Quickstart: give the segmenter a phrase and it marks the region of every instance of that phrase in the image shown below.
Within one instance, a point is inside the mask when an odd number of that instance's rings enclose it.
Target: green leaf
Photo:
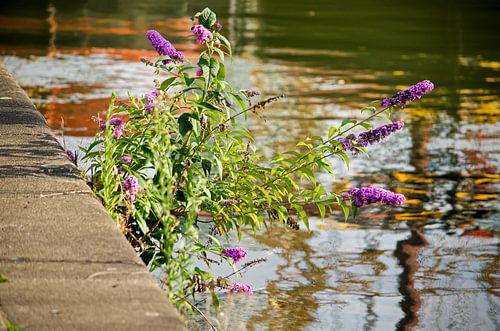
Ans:
[[[206,176],[208,176],[210,174],[212,165],[211,161],[206,159],[203,159],[201,163],[202,163],[202,168]]]
[[[144,264],[149,265],[150,261],[154,258],[155,254],[156,253],[152,250],[144,250],[140,255],[140,257],[144,263]]]
[[[356,123],[356,120],[344,119],[341,124],[341,128],[342,127],[350,123]]]
[[[339,205],[341,206],[344,216],[344,221],[347,221],[348,220],[349,212],[349,208],[345,205],[343,203]]]
[[[225,66],[223,63],[220,63],[220,67],[217,74],[217,79],[220,80],[224,80],[226,75],[226,71]]]
[[[0,283],[3,283],[8,281],[7,277],[6,277],[2,274],[0,274]]]
[[[178,118],[179,128],[179,133],[183,136],[184,136],[192,129],[192,125],[190,121],[190,117],[189,113],[184,113]]]
[[[218,111],[220,112],[221,110],[215,106],[207,102],[196,102],[196,104],[206,109]]]
[[[207,7],[201,12],[198,18],[199,24],[203,25],[205,28],[210,29],[216,21],[216,14]]]
[[[210,65],[210,59],[208,55],[204,54],[202,56],[201,55],[197,64],[201,67],[209,67]]]
[[[338,151],[337,156],[338,154],[345,163],[347,167],[348,170],[350,166],[349,159],[349,158],[347,154],[343,152],[339,152]]]
[[[293,204],[292,207],[293,208],[294,208],[297,214],[297,215],[302,221],[305,225],[308,231],[310,230],[310,227],[308,218],[307,214],[302,206],[302,205],[297,204]]]
[[[328,134],[328,138],[331,138],[335,133],[336,131],[337,133],[338,129],[337,127],[330,127],[329,130]]]
[[[218,72],[220,67],[220,65],[219,61],[215,58],[210,58],[210,75],[216,77],[217,77]]]
[[[222,35],[218,33],[217,32],[217,36],[215,37],[219,38],[226,47],[226,48],[228,51],[228,52],[230,56],[232,52],[231,45],[228,39]]]
[[[194,82],[196,78],[192,77],[187,76],[189,75],[184,75],[184,80],[187,87],[188,85],[188,87]]]
[[[353,219],[355,218],[357,214],[358,208],[355,204],[355,201],[353,201],[351,205],[352,215],[353,213]]]
[[[217,167],[218,174],[220,179],[222,179],[223,175],[223,166],[221,161],[217,158],[215,158],[215,160]]]
[[[324,205],[320,203],[316,204],[316,205],[319,211],[320,217],[322,219],[324,219],[326,211],[325,205]]]
[[[222,61],[224,61],[225,57],[225,54],[221,49],[217,48],[212,49],[219,55]]]
[[[161,90],[166,92],[170,86],[176,79],[177,77],[173,76],[175,77],[171,77],[165,80],[161,83],[160,88]]]
[[[369,130],[373,129],[372,128],[372,125],[368,123],[364,122],[358,124],[362,126],[366,129]]]
[[[216,315],[219,316],[219,311],[220,305],[218,297],[214,290],[211,290],[211,296],[214,308],[215,308]]]

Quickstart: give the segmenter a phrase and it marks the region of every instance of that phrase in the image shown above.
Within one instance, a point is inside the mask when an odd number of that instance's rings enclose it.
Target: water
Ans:
[[[257,289],[253,298],[237,297],[224,301],[220,329],[235,330],[492,330],[499,329],[499,247],[500,129],[498,125],[500,85],[500,6],[497,1],[421,1],[417,3],[319,0],[315,1],[276,0],[272,1],[88,1],[19,1],[0,4],[0,60],[12,71],[56,132],[64,135],[68,147],[87,142],[96,129],[90,117],[105,110],[111,91],[143,93],[151,89],[150,73],[137,59],[155,56],[143,34],[148,28],[156,28],[192,57],[197,47],[184,38],[191,25],[188,16],[208,5],[218,13],[236,52],[230,71],[236,86],[260,88],[267,95],[285,93],[288,97],[249,122],[258,139],[258,146],[268,155],[293,147],[296,140],[311,134],[325,134],[325,129],[347,117],[360,118],[359,107],[426,78],[437,85],[433,93],[396,115],[408,127],[384,144],[370,147],[372,158],[356,157],[349,172],[339,166],[339,177],[320,176],[325,186],[334,190],[373,183],[406,195],[409,203],[394,209],[375,207],[363,210],[356,220],[344,224],[337,214],[322,221],[313,217],[311,233],[274,227],[270,233],[244,237],[242,245],[250,248],[250,258],[266,257],[269,261],[248,271],[240,281],[251,283]]]

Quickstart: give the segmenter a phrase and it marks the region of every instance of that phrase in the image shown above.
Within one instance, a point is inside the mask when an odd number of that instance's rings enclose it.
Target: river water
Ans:
[[[208,5],[217,12],[236,53],[229,66],[234,85],[261,89],[266,96],[285,93],[286,101],[270,106],[261,117],[248,120],[260,148],[268,155],[292,148],[297,140],[309,135],[325,135],[328,127],[339,123],[344,117],[360,118],[360,107],[424,79],[432,80],[437,88],[422,100],[395,114],[407,127],[384,143],[370,148],[371,158],[355,157],[349,171],[339,166],[338,177],[320,176],[324,185],[333,190],[372,184],[405,194],[409,201],[399,208],[364,208],[356,219],[345,224],[338,214],[322,220],[313,217],[310,233],[277,227],[256,236],[246,235],[241,244],[250,250],[249,259],[266,257],[269,261],[252,268],[238,281],[254,285],[254,296],[222,296],[222,313],[217,322],[221,330],[496,330],[500,328],[499,236],[500,216],[498,197],[500,186],[500,105],[500,4],[496,1],[437,0],[416,2],[355,0],[351,1],[324,0],[164,1],[157,0],[71,1],[20,1],[0,3],[0,59],[17,78],[58,135],[64,135],[68,148],[87,143],[96,130],[90,117],[104,111],[112,90],[125,97],[127,91],[140,94],[153,88],[149,70],[138,61],[141,56],[152,59],[155,55],[143,34],[150,28],[159,30],[190,57],[198,50],[186,37],[192,22],[187,17]]]

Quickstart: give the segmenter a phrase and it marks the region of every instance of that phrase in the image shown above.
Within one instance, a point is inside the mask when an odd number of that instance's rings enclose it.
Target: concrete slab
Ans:
[[[28,97],[0,64],[0,271],[9,281],[0,283],[0,331],[7,320],[23,326],[25,330],[183,330],[184,326],[178,314],[168,301],[167,295],[159,286],[81,177],[78,169],[70,162],[65,153]]]

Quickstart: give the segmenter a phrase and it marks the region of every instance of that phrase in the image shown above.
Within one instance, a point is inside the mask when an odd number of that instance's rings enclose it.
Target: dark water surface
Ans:
[[[341,166],[338,178],[322,177],[324,184],[335,191],[358,185],[373,184],[405,194],[409,202],[400,208],[365,208],[356,220],[345,224],[337,214],[323,220],[313,219],[311,233],[278,228],[256,237],[246,236],[241,244],[250,248],[250,258],[267,257],[269,262],[253,268],[239,281],[253,284],[256,291],[252,298],[236,296],[226,300],[219,326],[225,330],[495,330],[500,328],[500,288],[499,253],[500,213],[498,194],[500,187],[500,106],[500,3],[496,1],[344,1],[328,0],[306,1],[284,0],[262,1],[130,1],[0,1],[0,58],[34,100],[52,128],[65,135],[68,146],[87,142],[96,130],[90,117],[105,110],[111,91],[143,93],[153,88],[149,71],[137,60],[142,56],[151,58],[155,56],[143,33],[155,27],[193,58],[198,48],[187,38],[191,23],[188,16],[208,5],[219,15],[237,54],[229,69],[236,86],[260,88],[267,96],[284,92],[288,99],[269,108],[262,118],[249,119],[261,149],[269,155],[293,147],[297,140],[312,134],[324,134],[329,125],[338,124],[344,117],[360,118],[359,107],[426,78],[436,83],[436,91],[397,115],[408,127],[383,144],[371,147],[371,158],[356,157],[348,174]]]

